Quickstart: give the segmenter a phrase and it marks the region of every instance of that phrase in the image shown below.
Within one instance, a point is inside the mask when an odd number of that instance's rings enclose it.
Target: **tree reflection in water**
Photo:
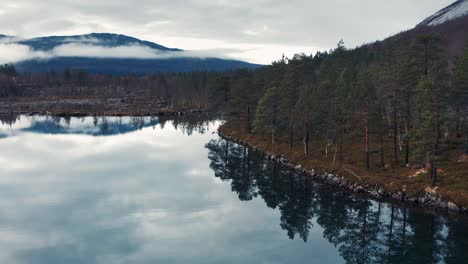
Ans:
[[[162,129],[168,121],[177,130],[181,130],[184,134],[191,135],[195,132],[196,133],[204,134],[208,131],[209,127],[220,120],[218,115],[207,113],[190,113],[181,115],[151,116],[82,116],[78,117],[66,116],[57,116],[35,115],[28,116],[11,113],[7,114],[0,114],[0,126],[11,128],[19,132],[28,132],[48,134],[82,134],[94,136],[109,136],[133,132],[148,127],[155,128],[158,124]],[[11,136],[7,134],[2,135],[0,130],[0,138]],[[23,126],[16,126],[17,123],[21,123],[23,121]],[[70,125],[74,122],[74,126]]]
[[[300,238],[307,243],[309,234],[315,222],[323,228],[323,237],[333,244],[347,263],[464,263],[468,258],[468,222],[464,219],[428,214],[419,209],[410,209],[361,197],[356,197],[337,187],[321,184],[282,165],[268,160],[261,154],[241,145],[219,138],[208,143],[210,166],[216,176],[224,181],[231,181],[232,191],[236,193],[241,201],[248,201],[260,196],[270,208],[279,210],[281,214],[280,225],[290,239]]]

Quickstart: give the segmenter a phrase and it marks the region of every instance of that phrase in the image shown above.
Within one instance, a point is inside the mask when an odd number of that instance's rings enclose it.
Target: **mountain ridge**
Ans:
[[[442,9],[425,19],[417,25],[417,27],[424,26],[433,26],[445,23],[445,22],[459,18],[468,15],[468,0],[459,0]]]
[[[30,58],[15,62],[16,67],[19,72],[41,72],[53,70],[59,72],[69,69],[84,70],[93,73],[100,73],[117,75],[130,74],[149,74],[155,72],[167,73],[201,71],[228,71],[242,68],[253,69],[263,66],[235,59],[218,58],[214,56],[197,57],[177,48],[171,48],[152,42],[125,35],[112,33],[90,33],[81,35],[59,36],[47,36],[24,39],[19,39],[15,37],[0,34],[0,39],[11,38],[3,43],[23,45],[29,47],[32,52],[47,53],[49,57]],[[98,56],[91,54],[75,55],[65,54],[57,55],[54,51],[61,47],[78,49],[99,48],[103,51],[114,48],[131,47],[139,49],[144,48],[144,54],[150,54],[149,58],[145,55],[136,57],[124,50],[117,55],[107,57],[105,53]],[[77,47],[71,47],[74,43]]]
[[[111,33],[88,33],[90,34],[73,35],[51,36],[37,37],[16,41],[16,43],[26,45],[36,50],[47,51],[59,46],[73,43],[84,44],[92,44],[90,45],[100,44],[97,46],[112,47],[138,45],[145,46],[156,50],[167,51],[184,51],[181,49],[171,48],[152,42],[121,34]]]

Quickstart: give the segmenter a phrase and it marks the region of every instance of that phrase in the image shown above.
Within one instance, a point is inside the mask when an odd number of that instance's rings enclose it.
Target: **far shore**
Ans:
[[[97,98],[67,97],[68,98],[46,97],[10,97],[8,98],[0,98],[0,115],[14,114],[37,115],[74,116],[106,115],[111,116],[153,116],[176,115],[182,115],[186,113],[198,113],[206,111],[205,107],[200,106],[172,107],[168,106],[163,102],[154,99],[134,98],[107,98],[103,99]]]

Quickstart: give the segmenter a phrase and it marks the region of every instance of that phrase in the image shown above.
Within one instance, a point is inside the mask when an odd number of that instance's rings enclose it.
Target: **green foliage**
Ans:
[[[367,106],[375,102],[376,97],[375,92],[375,88],[370,71],[366,68],[362,68],[358,73],[356,82],[354,86],[352,97],[354,98],[354,109],[358,110],[363,108],[361,106]]]
[[[279,90],[277,87],[270,87],[260,99],[255,113],[254,124],[254,131],[262,133],[266,130],[274,131],[276,129],[278,114],[279,109],[278,109],[280,101]]]
[[[423,78],[419,83],[416,89],[416,93],[417,95],[415,101],[417,110],[415,114],[416,116],[414,126],[414,133],[413,140],[414,146],[413,157],[416,162],[424,166],[428,163],[432,154],[434,133],[434,119],[432,93],[436,86],[433,78],[429,76]]]
[[[450,95],[449,94],[449,99],[453,107],[458,110],[463,109],[468,107],[468,44],[465,48],[463,55],[456,60],[454,69],[453,74],[453,83]]]

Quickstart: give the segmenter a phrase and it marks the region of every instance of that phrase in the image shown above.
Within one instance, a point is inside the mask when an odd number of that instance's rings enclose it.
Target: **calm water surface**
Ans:
[[[214,133],[220,121],[206,121],[201,118],[184,118],[168,121],[147,117],[114,117],[58,118],[34,116],[3,117],[0,131],[0,263],[253,263],[468,263],[468,222],[464,219],[428,214],[416,209],[405,208],[360,197],[353,197],[337,188],[319,184],[280,165],[269,162],[260,154],[222,139]]]

